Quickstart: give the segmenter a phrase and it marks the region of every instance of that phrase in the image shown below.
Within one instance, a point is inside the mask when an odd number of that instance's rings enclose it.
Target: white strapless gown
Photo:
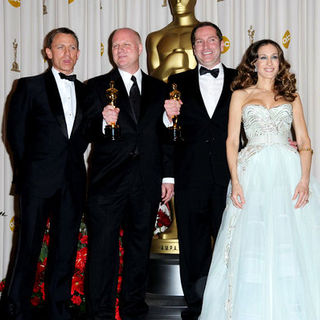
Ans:
[[[270,110],[260,105],[249,105],[243,108],[242,119],[249,144],[238,154],[238,172],[246,202],[242,210],[234,207],[230,199],[230,185],[227,203],[219,233],[216,242],[213,257],[204,295],[203,309],[199,319],[204,320],[320,320],[320,186],[312,177],[310,183],[310,195],[309,202],[304,208],[294,209],[295,203],[292,199],[301,171],[299,153],[287,143],[292,121],[292,104],[283,104]]]

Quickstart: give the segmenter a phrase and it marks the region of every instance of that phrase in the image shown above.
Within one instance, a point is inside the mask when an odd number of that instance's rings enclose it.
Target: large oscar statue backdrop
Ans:
[[[150,75],[167,82],[169,76],[173,74],[179,73],[195,67],[197,62],[194,57],[190,38],[193,27],[199,22],[195,17],[194,11],[196,0],[183,1],[169,0],[170,7],[173,18],[172,22],[160,30],[149,34],[146,41],[148,71]],[[183,294],[180,282],[179,267],[179,261],[178,257],[179,251],[178,238],[174,207],[174,200],[170,202],[171,220],[171,224],[167,230],[157,235],[153,240],[151,252],[151,263],[149,285],[148,290],[150,299],[154,298],[161,307],[161,312],[163,317],[167,306],[167,316],[180,313],[180,309],[184,306]]]
[[[169,0],[170,8],[174,20],[168,25],[160,30],[149,34],[146,41],[148,70],[149,74],[161,80],[167,82],[169,76],[173,74],[179,73],[195,67],[196,63],[193,53],[190,37],[192,29],[199,21],[195,18],[194,9],[197,0],[191,0],[182,2],[178,1]],[[159,239],[154,239],[152,247],[152,252],[157,253],[164,253],[175,254],[179,253],[178,247],[176,221],[174,215],[174,206],[172,200],[171,205],[172,222],[170,228],[159,235]]]

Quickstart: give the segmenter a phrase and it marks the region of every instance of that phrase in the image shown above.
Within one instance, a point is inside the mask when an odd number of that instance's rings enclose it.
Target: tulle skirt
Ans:
[[[288,145],[271,145],[252,152],[249,148],[240,153],[238,171],[246,202],[242,210],[235,208],[230,199],[230,185],[228,195],[227,206],[224,213],[220,230],[216,241],[212,262],[205,289],[202,313],[199,319],[208,320],[320,320],[320,185],[311,177],[309,202],[304,208],[294,209],[295,203],[292,199],[296,186],[300,179],[301,171],[299,154]]]

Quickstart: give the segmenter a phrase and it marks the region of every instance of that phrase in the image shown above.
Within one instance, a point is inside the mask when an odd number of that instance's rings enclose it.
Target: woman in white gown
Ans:
[[[227,155],[231,178],[228,200],[215,246],[214,253],[205,291],[202,312],[199,319],[204,320],[320,320],[320,193],[319,186],[310,175],[312,150],[305,123],[301,101],[295,86],[295,76],[289,72],[290,65],[284,60],[283,52],[278,44],[270,40],[262,40],[252,44],[247,50],[238,68],[239,73],[233,84],[234,91],[230,106],[227,146]],[[247,146],[238,153],[241,120],[248,140]],[[287,143],[292,123],[295,130],[297,149]]]

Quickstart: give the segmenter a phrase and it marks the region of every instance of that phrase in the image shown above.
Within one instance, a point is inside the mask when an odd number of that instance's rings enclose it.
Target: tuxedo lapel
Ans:
[[[190,92],[194,92],[194,98],[197,100],[195,104],[196,106],[200,106],[200,112],[208,119],[210,119],[201,93],[199,81],[199,77],[198,66],[196,68],[192,70],[191,77],[191,78],[188,82],[190,85]],[[183,95],[181,98],[182,102],[183,100]],[[178,90],[180,89],[178,88],[177,88]]]
[[[45,80],[45,84],[48,98],[49,105],[53,115],[54,115],[63,134],[68,138],[67,126],[66,123],[62,104],[60,96],[56,82],[53,75],[51,71],[50,70],[44,73]]]
[[[224,70],[224,81],[222,91],[216,107],[216,110],[218,110],[225,107],[225,99],[227,95],[230,95],[230,76],[228,70],[225,66],[223,66]]]
[[[152,90],[149,85],[149,83],[147,79],[147,75],[143,72],[142,71],[142,76],[141,91],[141,95],[140,114],[140,120],[142,119],[146,111],[146,108],[148,104],[147,100],[149,99],[149,92],[152,92]]]

